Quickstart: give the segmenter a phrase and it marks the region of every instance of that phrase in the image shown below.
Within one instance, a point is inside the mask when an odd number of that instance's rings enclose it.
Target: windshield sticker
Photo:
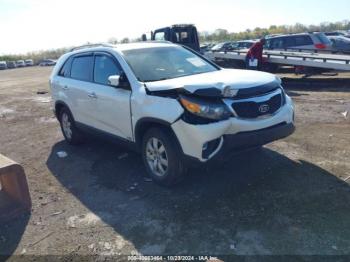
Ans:
[[[201,67],[206,66],[206,63],[199,58],[198,57],[194,57],[192,58],[187,58],[186,60],[189,62],[193,65],[197,67]]]

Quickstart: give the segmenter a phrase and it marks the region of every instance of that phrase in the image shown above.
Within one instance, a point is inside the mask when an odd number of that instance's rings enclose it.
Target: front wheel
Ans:
[[[183,178],[186,172],[186,168],[183,159],[181,149],[174,136],[171,132],[165,129],[157,128],[151,128],[145,135],[143,139],[142,150],[142,157],[147,171],[149,175],[155,182],[164,186],[171,186],[176,184],[180,182]]]

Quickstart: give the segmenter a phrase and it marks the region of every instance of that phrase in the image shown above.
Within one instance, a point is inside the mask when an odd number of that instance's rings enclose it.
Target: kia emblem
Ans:
[[[260,113],[267,113],[268,112],[270,108],[268,104],[263,104],[261,105],[260,105],[258,110],[259,110]]]

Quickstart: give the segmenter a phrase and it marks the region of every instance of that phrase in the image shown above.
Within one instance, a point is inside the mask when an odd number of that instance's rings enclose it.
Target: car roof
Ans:
[[[245,42],[254,43],[258,41],[259,40],[240,40],[236,42],[240,43]]]
[[[350,39],[349,38],[342,35],[338,35],[336,36],[326,36],[330,39],[342,39],[340,40],[350,41]]]
[[[153,48],[160,47],[179,46],[177,45],[167,41],[147,41],[145,42],[139,42],[124,44],[119,44],[115,46],[116,49],[122,51],[124,51],[136,49]]]
[[[138,49],[151,48],[161,47],[178,46],[179,45],[166,41],[146,41],[142,42],[128,43],[112,45],[110,44],[94,44],[77,47],[72,49],[69,53],[74,54],[74,53],[78,54],[82,52],[92,51],[91,52],[97,51],[101,51],[105,50],[112,49],[118,50],[122,52],[125,51]]]
[[[282,34],[278,35],[268,36],[267,39],[270,39],[283,37],[300,36],[309,35],[309,33],[299,33],[297,34]]]
[[[325,34],[322,32],[304,32],[304,33],[288,34],[283,34],[277,35],[267,36],[266,39],[271,39],[283,37],[301,36],[311,35],[316,34]]]

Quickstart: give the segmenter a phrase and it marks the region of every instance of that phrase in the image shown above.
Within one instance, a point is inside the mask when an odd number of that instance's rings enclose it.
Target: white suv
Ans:
[[[289,135],[294,132],[294,107],[291,99],[285,94],[279,78],[271,74],[254,71],[222,69],[197,53],[185,47],[166,42],[143,42],[113,46],[104,44],[80,47],[62,56],[58,61],[51,75],[50,82],[56,115],[60,123],[66,141],[71,144],[79,144],[86,133],[100,133],[126,142],[141,153],[147,171],[153,180],[163,185],[171,185],[181,180],[186,172],[187,159],[203,162],[229,155],[229,152],[260,146]]]

